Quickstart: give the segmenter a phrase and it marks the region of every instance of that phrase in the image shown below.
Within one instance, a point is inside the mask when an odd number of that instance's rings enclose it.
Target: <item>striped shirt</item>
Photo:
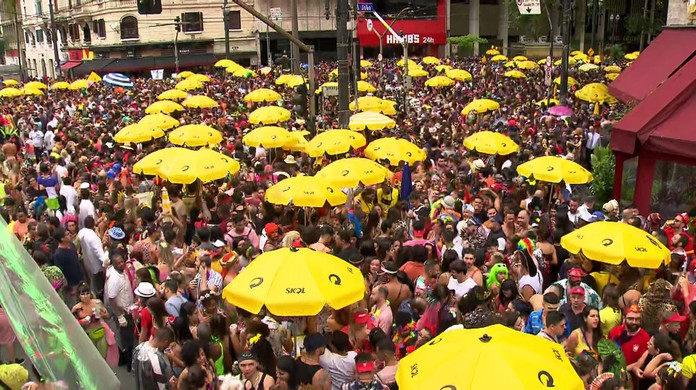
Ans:
[[[223,280],[222,275],[211,269],[207,270],[207,286],[202,290],[208,289],[209,291],[212,287],[216,287],[218,294],[222,291],[223,284]],[[201,277],[200,278],[200,273],[197,273],[193,280],[195,288],[200,290],[199,285]]]

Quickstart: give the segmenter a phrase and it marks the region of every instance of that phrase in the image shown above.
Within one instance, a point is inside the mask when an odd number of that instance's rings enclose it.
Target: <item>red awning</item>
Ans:
[[[645,99],[653,91],[696,52],[696,29],[692,28],[667,28],[652,42],[628,68],[624,70],[618,78],[609,85],[609,93],[626,103],[631,103]]]
[[[681,67],[619,121],[612,129],[611,144],[612,150],[634,155],[638,141],[642,150],[672,155],[696,160],[696,134],[693,130],[693,124],[696,120],[696,56]],[[633,83],[638,85],[642,82],[642,78],[636,78]]]
[[[78,66],[83,62],[81,61],[67,61],[60,65],[61,70],[66,71]]]

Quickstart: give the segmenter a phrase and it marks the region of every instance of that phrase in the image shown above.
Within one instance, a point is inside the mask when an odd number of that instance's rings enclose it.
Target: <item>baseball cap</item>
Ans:
[[[568,272],[567,275],[569,279],[572,278],[580,279],[581,278],[585,275],[584,274],[583,270],[579,267],[573,267],[575,268],[571,268]]]
[[[272,234],[273,232],[277,232],[279,229],[278,225],[276,223],[270,222],[272,223],[267,223],[264,228],[264,229],[266,232],[266,234]]]
[[[356,363],[356,372],[359,374],[367,373],[371,372],[375,369],[375,365],[374,361],[370,361],[366,362],[360,362]]]
[[[585,295],[585,290],[583,287],[577,286],[578,287],[573,287],[570,291],[571,295]]]
[[[686,316],[682,315],[681,315],[677,312],[673,314],[668,318],[664,320],[663,319],[663,324],[672,323],[672,322],[676,322],[680,323],[685,321],[687,318]]]

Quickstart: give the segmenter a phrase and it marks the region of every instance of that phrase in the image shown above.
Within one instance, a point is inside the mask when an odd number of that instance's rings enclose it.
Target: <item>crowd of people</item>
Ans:
[[[473,74],[473,80],[438,89],[424,87],[425,78],[416,80],[406,99],[401,88],[401,70],[392,60],[364,69],[378,96],[397,100],[396,128],[371,133],[369,137],[395,136],[408,139],[427,151],[427,159],[410,167],[413,191],[405,200],[400,194],[401,167],[393,167],[395,180],[350,190],[347,205],[313,209],[269,204],[264,191],[282,178],[315,171],[338,156],[311,159],[302,153],[247,147],[241,137],[253,127],[246,118],[257,104],[242,102],[244,94],[261,87],[276,89],[284,96],[279,105],[292,107],[292,89],[273,85],[280,69],[251,78],[238,78],[207,68],[211,79],[200,92],[220,102],[220,108],[172,113],[183,124],[206,123],[225,134],[219,150],[241,162],[241,172],[220,181],[182,186],[132,172],[132,165],[150,152],[167,147],[166,137],[140,145],[117,145],[113,133],[144,116],[144,109],[177,81],[133,78],[134,88],[121,91],[99,82],[82,91],[51,91],[44,95],[0,100],[0,125],[4,125],[0,175],[0,214],[68,306],[101,355],[113,367],[123,365],[135,375],[136,389],[277,389],[368,390],[398,389],[395,378],[399,360],[443,331],[500,324],[562,344],[588,389],[695,389],[696,287],[693,271],[693,231],[688,213],[673,216],[641,215],[633,205],[621,207],[617,200],[598,203],[585,186],[554,186],[517,175],[516,165],[543,155],[563,156],[591,168],[591,155],[608,133],[622,105],[594,107],[569,95],[573,116],[560,118],[548,114],[547,106],[534,103],[552,95],[554,88],[545,84],[543,69],[525,71],[526,79],[505,79],[503,63],[482,62],[480,58],[451,58],[442,61]],[[325,308],[317,316],[285,318],[265,310],[252,314],[221,299],[221,291],[259,255],[284,247],[305,247],[339,257],[363,270],[365,298],[345,308]],[[672,250],[672,263],[655,270],[634,269],[625,264],[613,266],[570,253],[560,245],[560,238],[578,228],[604,219],[644,228]],[[519,152],[505,156],[485,156],[462,147],[463,138],[482,129],[504,133],[521,145]],[[320,99],[317,128],[338,128],[336,98]],[[475,97],[499,101],[501,109],[484,114],[460,115],[461,109]],[[4,311],[0,308],[1,344],[8,347],[10,363],[17,359],[13,346],[16,340]],[[571,74],[580,85],[604,81],[602,71],[580,72],[574,67]],[[317,65],[317,85],[329,80],[335,62]],[[281,126],[306,131],[306,122],[293,118]],[[171,213],[163,209],[163,189],[171,202]],[[438,74],[433,66],[424,66],[431,75]]]

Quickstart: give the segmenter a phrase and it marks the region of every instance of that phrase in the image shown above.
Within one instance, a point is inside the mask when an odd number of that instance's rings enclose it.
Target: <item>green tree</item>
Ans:
[[[602,204],[612,199],[613,191],[613,186],[615,174],[615,157],[608,147],[596,147],[591,157],[593,173],[593,180],[590,186],[590,190],[595,197],[598,203]]]
[[[457,56],[463,56],[472,55],[474,46],[477,42],[480,45],[484,45],[488,43],[487,39],[474,35],[469,34],[464,36],[456,36],[448,38],[448,42],[452,44],[457,45]]]
[[[541,0],[541,15],[521,15],[517,6],[516,0],[505,0],[508,17],[509,26],[531,37],[536,40],[538,38],[542,35],[542,31],[546,31],[550,28],[549,23],[550,19],[547,12],[550,9],[554,9],[558,4],[558,0]]]

